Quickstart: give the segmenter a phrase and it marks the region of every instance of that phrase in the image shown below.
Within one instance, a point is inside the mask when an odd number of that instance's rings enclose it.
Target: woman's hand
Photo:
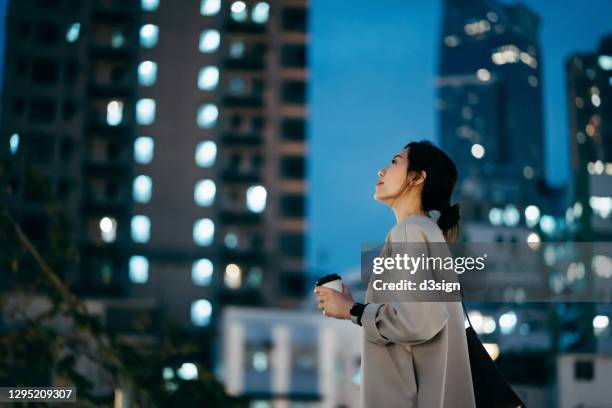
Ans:
[[[343,284],[343,292],[341,293],[333,289],[321,286],[317,286],[314,291],[315,292],[320,309],[323,309],[323,315],[340,319],[351,319],[350,310],[355,302],[352,297],[350,290],[347,286]]]

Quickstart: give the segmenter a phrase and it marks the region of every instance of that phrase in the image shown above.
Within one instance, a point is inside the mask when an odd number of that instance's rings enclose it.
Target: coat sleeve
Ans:
[[[446,324],[449,316],[445,303],[441,302],[409,301],[393,301],[393,297],[390,293],[388,302],[370,303],[365,307],[361,320],[365,334],[367,340],[378,345],[385,345],[389,343],[400,343],[408,345],[415,345],[428,341],[441,331]],[[393,244],[390,256],[394,256],[399,252],[406,253],[410,256],[416,256],[427,255],[426,237],[417,225],[406,223],[398,229],[394,228],[390,234],[390,240]],[[395,276],[395,280],[407,276]],[[404,243],[398,246],[394,243]],[[401,271],[402,275],[407,271]]]

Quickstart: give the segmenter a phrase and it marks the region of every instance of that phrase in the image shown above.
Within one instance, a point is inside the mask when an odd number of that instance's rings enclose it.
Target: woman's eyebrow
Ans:
[[[397,157],[402,158],[402,156],[400,155],[396,155],[392,158],[395,159]]]

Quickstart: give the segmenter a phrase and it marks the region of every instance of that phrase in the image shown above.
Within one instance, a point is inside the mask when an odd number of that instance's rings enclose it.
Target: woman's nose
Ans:
[[[378,177],[383,177],[384,175],[384,174],[383,170],[379,170],[377,174],[378,174]]]

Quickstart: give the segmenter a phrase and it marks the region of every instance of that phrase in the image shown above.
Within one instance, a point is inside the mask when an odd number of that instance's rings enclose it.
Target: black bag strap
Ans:
[[[470,327],[474,328],[469,318],[469,315],[465,306],[464,300],[464,296],[463,291],[464,290],[460,289],[461,299],[462,307],[466,318],[470,326]]]

